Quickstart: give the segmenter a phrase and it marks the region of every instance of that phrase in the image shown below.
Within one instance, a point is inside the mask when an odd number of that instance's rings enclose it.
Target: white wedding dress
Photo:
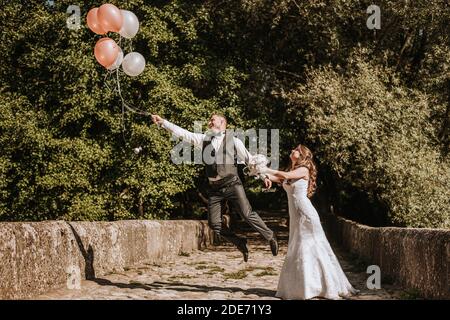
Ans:
[[[289,236],[288,249],[280,276],[276,296],[285,299],[308,299],[316,297],[321,297],[331,299],[338,299],[358,293],[349,282],[340,265],[326,237],[317,212],[307,196],[308,180],[300,179],[289,183],[284,182],[283,186],[288,196],[290,222],[289,223]]]

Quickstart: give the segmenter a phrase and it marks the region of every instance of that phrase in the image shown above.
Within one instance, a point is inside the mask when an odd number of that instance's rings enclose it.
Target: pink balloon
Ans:
[[[103,29],[107,31],[119,32],[123,24],[123,18],[120,10],[115,6],[111,4],[102,4],[99,9],[97,15],[100,23]]]
[[[97,34],[105,34],[106,32],[102,27],[98,19],[98,8],[94,8],[90,10],[87,15],[87,24],[91,31],[92,31]]]
[[[120,51],[118,46],[115,41],[110,38],[105,37],[98,40],[95,46],[94,50],[94,54],[96,59],[100,64],[106,68],[110,67],[116,60]]]

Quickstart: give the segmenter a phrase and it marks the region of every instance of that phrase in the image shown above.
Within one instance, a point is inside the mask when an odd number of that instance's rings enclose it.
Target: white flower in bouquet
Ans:
[[[267,169],[269,164],[270,164],[270,160],[265,156],[261,154],[256,154],[250,158],[247,167],[247,172],[246,174],[251,176],[255,176],[255,179],[259,179],[258,178],[262,179],[265,177],[263,173]]]

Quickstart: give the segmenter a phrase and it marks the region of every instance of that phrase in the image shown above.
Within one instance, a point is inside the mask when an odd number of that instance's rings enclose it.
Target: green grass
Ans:
[[[187,279],[194,278],[194,276],[188,275],[178,275],[176,276],[171,276],[167,279],[171,280],[182,279]]]
[[[216,266],[209,266],[209,272],[224,272],[225,270],[224,268]]]
[[[208,269],[208,266],[206,265],[199,265],[194,268],[197,270],[201,270]]]
[[[272,271],[268,271],[267,270],[260,272],[254,275],[257,277],[269,276],[273,276],[277,275],[277,273]]]
[[[178,255],[180,256],[189,257],[190,255],[190,253],[186,252],[182,252]]]
[[[200,262],[194,262],[188,263],[186,264],[192,266],[199,265],[205,265],[209,263],[204,261],[198,261]]]
[[[406,290],[400,294],[400,298],[404,300],[419,300],[424,299],[420,292],[416,289],[408,289]]]
[[[144,266],[140,267],[137,267],[138,270],[149,270],[149,267],[145,267]]]
[[[276,270],[272,267],[268,267],[254,266],[247,266],[245,269],[245,271],[250,272],[258,270],[262,270],[270,272],[272,272]]]
[[[224,275],[225,279],[242,279],[248,276],[245,270],[240,270],[240,271],[229,273],[225,273]]]
[[[208,269],[208,272],[224,272],[225,270],[226,269],[213,265],[208,265],[200,264],[202,265],[198,265],[194,268],[197,270],[204,270]]]
[[[162,264],[158,263],[143,263],[146,265],[156,267],[162,267]]]

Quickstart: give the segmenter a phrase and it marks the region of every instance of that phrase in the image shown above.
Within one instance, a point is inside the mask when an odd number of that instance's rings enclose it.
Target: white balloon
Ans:
[[[127,54],[124,58],[122,63],[122,67],[124,71],[127,75],[132,76],[132,77],[137,76],[142,73],[145,68],[145,60],[143,56],[139,53],[137,52],[132,52]]]
[[[114,70],[118,68],[122,63],[124,59],[124,55],[122,50],[119,46],[119,51],[120,49],[118,56],[113,64],[106,69],[110,70]]]
[[[120,35],[128,39],[130,39],[134,37],[137,33],[139,29],[139,21],[137,17],[133,12],[125,10],[121,10],[122,15],[123,19],[123,23],[121,28],[119,32]]]

